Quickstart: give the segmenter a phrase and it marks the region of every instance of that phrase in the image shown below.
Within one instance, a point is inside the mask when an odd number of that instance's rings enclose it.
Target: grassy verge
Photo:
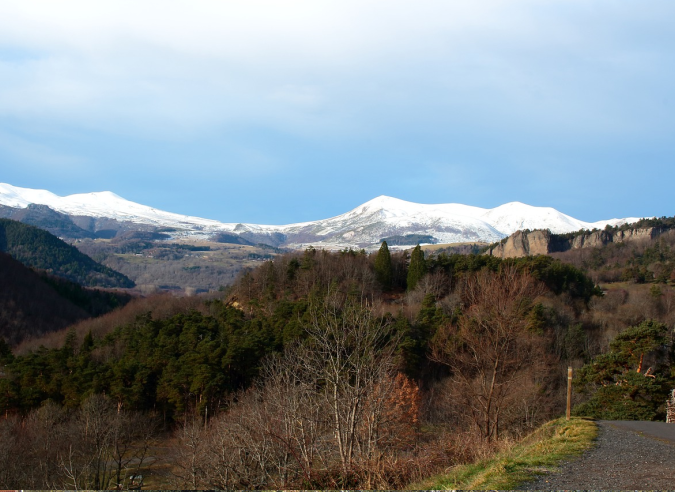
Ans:
[[[597,425],[588,419],[574,418],[569,421],[562,418],[544,425],[519,443],[489,459],[472,464],[455,467],[447,474],[432,478],[422,483],[412,485],[410,489],[498,489],[502,490],[515,488],[538,475],[553,470],[562,460],[579,454],[591,447],[597,435]]]

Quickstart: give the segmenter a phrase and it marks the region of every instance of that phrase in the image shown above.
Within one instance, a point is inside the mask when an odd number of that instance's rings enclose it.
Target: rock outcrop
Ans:
[[[599,247],[612,243],[619,243],[654,239],[667,231],[660,227],[649,227],[623,230],[601,230],[587,231],[573,235],[557,235],[545,230],[525,231],[518,231],[488,250],[486,254],[502,258],[513,258],[546,254],[584,248]]]
[[[548,231],[539,230],[535,231],[517,231],[488,252],[489,255],[505,258],[522,257],[532,255],[544,255],[551,252],[551,238],[552,234]]]

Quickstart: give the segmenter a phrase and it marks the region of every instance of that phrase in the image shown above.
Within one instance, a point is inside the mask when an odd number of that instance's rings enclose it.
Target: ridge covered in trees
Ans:
[[[129,288],[134,286],[133,282],[126,276],[98,263],[77,249],[44,230],[9,219],[0,219],[0,250],[9,254],[14,258],[27,266],[38,269],[89,287],[118,287]]]

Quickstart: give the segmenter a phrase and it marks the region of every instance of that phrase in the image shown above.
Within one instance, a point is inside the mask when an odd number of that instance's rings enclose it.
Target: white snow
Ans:
[[[212,220],[176,214],[159,210],[127,200],[111,192],[106,191],[72,195],[61,197],[45,190],[35,190],[16,187],[0,182],[0,204],[12,207],[24,208],[31,204],[47,205],[54,210],[65,214],[95,217],[102,217],[143,224],[182,229],[195,229],[232,230],[236,224],[227,224]]]

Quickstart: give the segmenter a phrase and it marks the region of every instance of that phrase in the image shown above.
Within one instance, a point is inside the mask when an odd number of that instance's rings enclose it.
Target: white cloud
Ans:
[[[649,38],[644,29],[671,7],[657,1],[649,14],[643,6],[628,8],[606,1],[444,1],[299,1],[259,0],[233,1],[109,0],[11,1],[0,2],[0,115],[29,119],[36,118],[107,130],[170,137],[197,134],[219,126],[260,126],[309,136],[374,134],[409,121],[427,121],[438,126],[455,124],[483,128],[522,128],[577,131],[581,128],[613,127],[620,132],[636,126],[618,97],[639,82],[638,72],[654,80],[673,78],[662,58],[673,44],[636,43],[624,37],[632,31]],[[637,92],[638,106],[651,95]],[[14,54],[2,62],[2,49]],[[657,91],[668,84],[655,82]]]

